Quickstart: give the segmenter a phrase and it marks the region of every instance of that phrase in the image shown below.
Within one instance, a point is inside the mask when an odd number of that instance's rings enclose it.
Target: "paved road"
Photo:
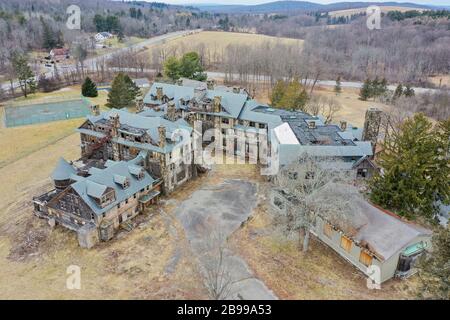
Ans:
[[[241,180],[227,180],[219,185],[211,186],[205,186],[193,193],[191,197],[178,205],[175,211],[175,215],[182,225],[193,252],[198,257],[200,261],[204,261],[205,253],[219,245],[235,231],[239,228],[242,222],[246,221],[257,204],[257,190],[256,185],[250,182]],[[225,274],[230,275],[231,289],[231,294],[224,298],[231,299],[242,299],[246,300],[253,299],[270,300],[277,299],[273,292],[268,289],[263,282],[256,278],[243,259],[228,249],[224,250],[223,264],[220,265]],[[219,260],[217,255],[206,256],[206,258],[212,259],[215,263]],[[201,262],[202,267],[206,266]]]
[[[363,82],[346,82],[341,82],[341,87],[346,88],[354,88],[358,89],[363,86]],[[440,91],[439,89],[434,89],[417,87],[413,87],[416,93],[422,94],[423,93],[434,93]],[[337,83],[333,80],[318,80],[315,86],[323,86],[334,87]],[[220,79],[225,79],[225,73],[219,72],[207,72],[209,78]],[[388,87],[389,90],[395,91],[396,86],[390,84]],[[232,79],[239,79],[239,74],[232,74]],[[308,80],[306,84],[311,85],[313,82],[313,80]],[[254,76],[249,75],[250,80]],[[306,80],[302,80],[303,82]]]
[[[147,46],[159,44],[163,43],[168,40],[172,40],[189,34],[197,33],[202,31],[202,29],[192,30],[180,31],[169,33],[159,36],[154,37],[133,45],[118,49],[112,52],[90,58],[84,61],[85,68],[91,70],[95,70],[97,62],[108,59],[115,55],[126,51],[131,49],[138,50],[142,49]],[[75,71],[76,69],[74,65],[67,65],[65,66],[59,66],[59,72],[66,72]],[[52,77],[54,72],[53,68],[44,74],[47,77]],[[10,90],[10,83],[6,83],[1,86],[3,90]],[[18,88],[19,86],[18,82],[14,82],[14,88]]]

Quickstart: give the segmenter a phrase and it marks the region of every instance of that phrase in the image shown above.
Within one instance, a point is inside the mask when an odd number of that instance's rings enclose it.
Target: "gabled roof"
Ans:
[[[94,170],[92,175],[85,177],[78,176],[77,182],[76,182],[70,186],[96,214],[99,215],[109,210],[120,202],[122,202],[126,199],[131,197],[137,192],[151,185],[155,182],[155,179],[148,174],[143,168],[137,165],[135,160],[130,161],[110,162],[107,168]],[[94,198],[101,198],[107,189],[114,189],[116,200],[103,209],[96,203]],[[126,179],[130,183],[129,188],[123,189],[119,184]],[[143,178],[139,180],[138,178],[129,171],[134,172],[138,170],[143,174]]]
[[[219,90],[208,90],[204,87],[200,88],[203,93],[201,97],[196,97],[195,93],[196,89],[195,87],[184,86],[174,85],[176,84],[159,83],[155,82],[152,86],[150,90],[144,98],[144,103],[149,104],[156,104],[163,105],[162,101],[152,99],[152,95],[154,98],[157,94],[157,88],[163,88],[163,95],[167,96],[169,99],[173,99],[177,108],[181,108],[180,100],[183,99],[187,101],[194,99],[213,99],[217,96],[221,96],[221,104],[224,110],[220,115],[236,118],[238,117],[248,98],[248,95],[244,93],[235,93]]]
[[[386,212],[366,201],[361,200],[357,203],[361,213],[365,215],[367,219],[367,223],[359,229],[353,238],[363,244],[367,244],[370,250],[383,260],[388,259],[403,249],[419,236],[431,236],[432,231],[412,223],[402,220],[394,214]]]
[[[187,130],[190,134],[192,131],[192,127],[185,121],[177,121],[173,122],[157,116],[146,116],[142,113],[137,114],[122,110],[116,109],[111,109],[110,111],[104,112],[97,116],[88,116],[86,120],[94,123],[109,120],[111,115],[115,114],[119,115],[119,119],[121,126],[124,125],[133,128],[141,129],[147,133],[155,143],[159,143],[159,134],[158,127],[162,126],[166,128],[166,140],[167,138],[166,146],[163,150],[156,145],[155,146],[144,143],[137,143],[120,138],[113,138],[112,140],[125,145],[133,146],[150,151],[163,152],[170,152],[176,144],[170,141],[174,132],[177,130]],[[99,137],[103,137],[106,136],[102,133],[91,130],[79,128],[78,132]],[[127,131],[122,127],[120,131]]]
[[[101,199],[107,189],[107,186],[95,182],[91,180],[86,180],[85,184],[86,184],[86,194],[97,199]]]
[[[66,180],[70,179],[71,175],[76,174],[76,169],[71,165],[63,158],[61,157],[58,161],[57,165],[53,172],[51,176],[52,179],[57,181]]]

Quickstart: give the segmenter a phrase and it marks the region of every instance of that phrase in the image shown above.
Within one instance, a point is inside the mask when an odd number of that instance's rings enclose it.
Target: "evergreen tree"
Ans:
[[[198,78],[203,78],[202,75],[204,71],[199,54],[195,52],[189,52],[185,54],[184,54],[180,61],[180,66],[179,64],[180,70],[180,76],[183,77],[191,79],[200,80],[202,80]]]
[[[287,87],[287,83],[283,80],[278,80],[272,90],[271,97],[271,105],[275,107],[278,107],[281,100],[285,92]]]
[[[393,100],[395,100],[399,98],[403,95],[403,89],[404,91],[402,84],[399,84],[396,89],[393,95]]]
[[[111,89],[108,95],[106,106],[110,108],[119,108],[117,109],[133,107],[135,103],[136,93],[136,86],[130,84],[130,80],[131,80],[128,76],[123,73],[119,73],[114,79],[112,83]]]
[[[18,79],[21,90],[23,94],[26,98],[29,93],[34,93],[36,89],[36,85],[33,72],[28,64],[28,60],[26,56],[21,54],[17,52],[13,52],[10,57],[10,61],[14,71],[14,73]]]
[[[164,66],[164,75],[170,79],[174,81],[180,78],[180,63],[176,57],[170,57],[165,61]]]
[[[334,88],[334,93],[335,91],[336,95],[339,95],[342,91],[341,82],[341,78],[339,75],[338,78],[336,80],[336,84]]]
[[[82,95],[86,97],[96,97],[98,96],[98,92],[96,84],[88,77],[87,76],[83,84],[82,85]]]
[[[440,228],[439,232],[435,233],[433,237],[433,250],[420,260],[418,265],[419,271],[419,277],[421,285],[419,295],[420,298],[430,299],[449,300],[450,298],[450,229],[448,228]]]
[[[388,90],[387,86],[387,82],[386,78],[384,78],[379,82],[378,95],[376,96],[381,96],[385,94],[386,94],[387,90]]]
[[[360,100],[365,101],[367,101],[372,95],[372,84],[370,80],[371,79],[366,79],[361,89],[360,90],[360,95],[359,93],[360,99]]]
[[[413,88],[409,85],[406,85],[405,92],[404,90],[404,95],[407,97],[411,97],[415,96],[415,92]]]
[[[436,200],[441,199],[448,204],[450,197],[450,187],[447,180],[450,175],[450,166],[448,166],[448,139],[450,138],[444,129],[449,126],[447,122],[443,122],[439,127],[434,128],[431,122],[422,114],[416,114],[413,118],[405,120],[398,131],[396,130],[388,135],[382,145],[382,151],[378,160],[383,172],[374,176],[371,182],[372,189],[371,197],[374,202],[386,208],[394,210],[400,214],[412,218],[422,216],[429,219],[433,219],[436,209],[435,204]]]
[[[53,31],[43,19],[41,17],[41,21],[43,29],[42,39],[43,47],[49,50],[50,50],[56,47],[57,43],[57,40]]]
[[[308,101],[308,95],[304,87],[300,83],[297,79],[292,80],[287,86],[282,98],[279,103],[280,106],[288,109],[293,110],[305,111],[305,107]]]

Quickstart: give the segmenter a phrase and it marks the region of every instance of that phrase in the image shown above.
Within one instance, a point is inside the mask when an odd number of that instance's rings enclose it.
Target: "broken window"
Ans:
[[[363,264],[368,267],[369,266],[372,264],[372,260],[373,258],[367,251],[363,250],[361,250],[359,261]]]
[[[345,236],[342,236],[341,239],[341,246],[345,251],[350,252],[352,247],[352,240]]]
[[[332,226],[328,223],[325,223],[323,228],[323,232],[327,237],[331,239],[333,234],[333,230]]]

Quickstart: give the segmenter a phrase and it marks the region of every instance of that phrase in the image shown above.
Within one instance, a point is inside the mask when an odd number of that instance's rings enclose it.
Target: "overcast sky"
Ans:
[[[184,4],[203,3],[226,4],[256,4],[272,2],[277,0],[150,0],[153,1],[158,1],[173,4]],[[423,4],[438,5],[450,5],[450,0],[404,0],[406,1],[397,0],[399,2],[406,2]],[[359,0],[344,0],[340,1],[324,0],[309,0],[310,2],[321,3],[325,4],[339,2],[358,2],[362,1],[369,2],[371,1]],[[384,2],[397,1],[395,0],[374,0],[374,2]]]

